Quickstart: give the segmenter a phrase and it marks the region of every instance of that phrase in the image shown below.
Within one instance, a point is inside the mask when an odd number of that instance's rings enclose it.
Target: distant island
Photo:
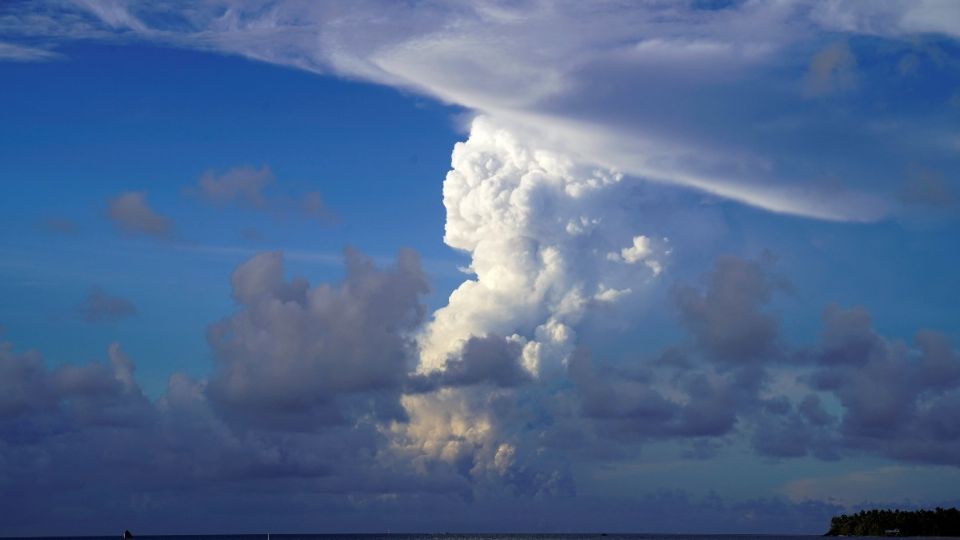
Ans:
[[[853,515],[841,515],[832,518],[829,531],[824,536],[960,536],[960,510],[953,508],[947,509],[937,508],[933,510],[902,511],[898,510],[865,510]]]

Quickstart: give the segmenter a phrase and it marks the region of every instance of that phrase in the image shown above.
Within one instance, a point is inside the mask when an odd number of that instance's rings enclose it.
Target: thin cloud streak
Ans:
[[[46,49],[41,48],[24,46],[10,43],[0,42],[0,62],[4,61],[23,62],[43,62],[61,59],[64,57],[59,53]]]

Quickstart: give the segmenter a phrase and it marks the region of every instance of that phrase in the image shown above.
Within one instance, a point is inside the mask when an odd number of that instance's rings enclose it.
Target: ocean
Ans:
[[[269,540],[810,540],[820,535],[767,535],[745,534],[606,534],[554,534],[548,533],[538,534],[498,533],[494,534],[470,533],[403,534],[269,534]],[[267,540],[268,534],[208,535],[136,535],[133,540]],[[120,534],[110,536],[69,536],[47,537],[4,537],[4,540],[120,540]]]

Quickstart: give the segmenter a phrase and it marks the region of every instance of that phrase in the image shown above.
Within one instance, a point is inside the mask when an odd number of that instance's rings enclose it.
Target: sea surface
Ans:
[[[681,534],[519,534],[512,533],[485,534],[439,533],[435,534],[270,534],[269,540],[813,540],[820,535],[771,535],[699,534],[695,535]],[[234,535],[135,535],[134,540],[268,540],[268,534],[240,534]],[[119,535],[106,536],[15,537],[3,537],[6,540],[121,540]]]

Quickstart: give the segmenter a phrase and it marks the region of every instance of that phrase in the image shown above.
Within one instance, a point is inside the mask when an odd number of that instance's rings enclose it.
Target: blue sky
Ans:
[[[5,74],[3,143],[8,182],[4,182],[4,295],[15,300],[5,304],[4,327],[54,362],[80,353],[80,358],[97,358],[111,341],[122,339],[150,358],[139,369],[153,371],[144,383],[157,394],[172,371],[183,370],[199,376],[209,369],[202,328],[230,308],[229,285],[224,278],[236,264],[260,250],[281,248],[292,252],[291,270],[316,280],[336,280],[341,273],[341,250],[348,244],[387,260],[402,245],[417,249],[429,263],[437,283],[449,289],[463,260],[442,245],[443,212],[435,184],[449,162],[449,148],[456,140],[454,109],[376,86],[342,81],[227,57],[157,47],[78,44],[62,49],[69,62],[3,63]],[[238,166],[268,167],[289,192],[319,190],[337,218],[331,222],[292,216],[272,216],[243,209],[213,207],[182,193],[206,171],[225,171]],[[178,223],[174,238],[157,240],[119,234],[104,216],[107,198],[127,190],[145,191],[152,205]],[[93,286],[105,287],[149,308],[137,317],[102,328],[82,322],[68,313]],[[46,222],[69,222],[74,230],[66,234],[51,231]],[[48,337],[53,327],[68,340]],[[377,161],[369,158],[371,147],[379,148]],[[433,128],[406,132],[410,125]],[[402,207],[393,203],[400,197],[407,201]],[[245,231],[261,238],[244,238]]]
[[[960,450],[959,251],[960,158],[960,14],[952,2],[686,3],[645,5],[225,2],[171,3],[93,2],[6,3],[0,11],[0,499],[15,510],[0,518],[0,534],[96,534],[121,526],[152,533],[478,530],[686,532],[822,532],[831,514],[874,505],[955,505]]]

